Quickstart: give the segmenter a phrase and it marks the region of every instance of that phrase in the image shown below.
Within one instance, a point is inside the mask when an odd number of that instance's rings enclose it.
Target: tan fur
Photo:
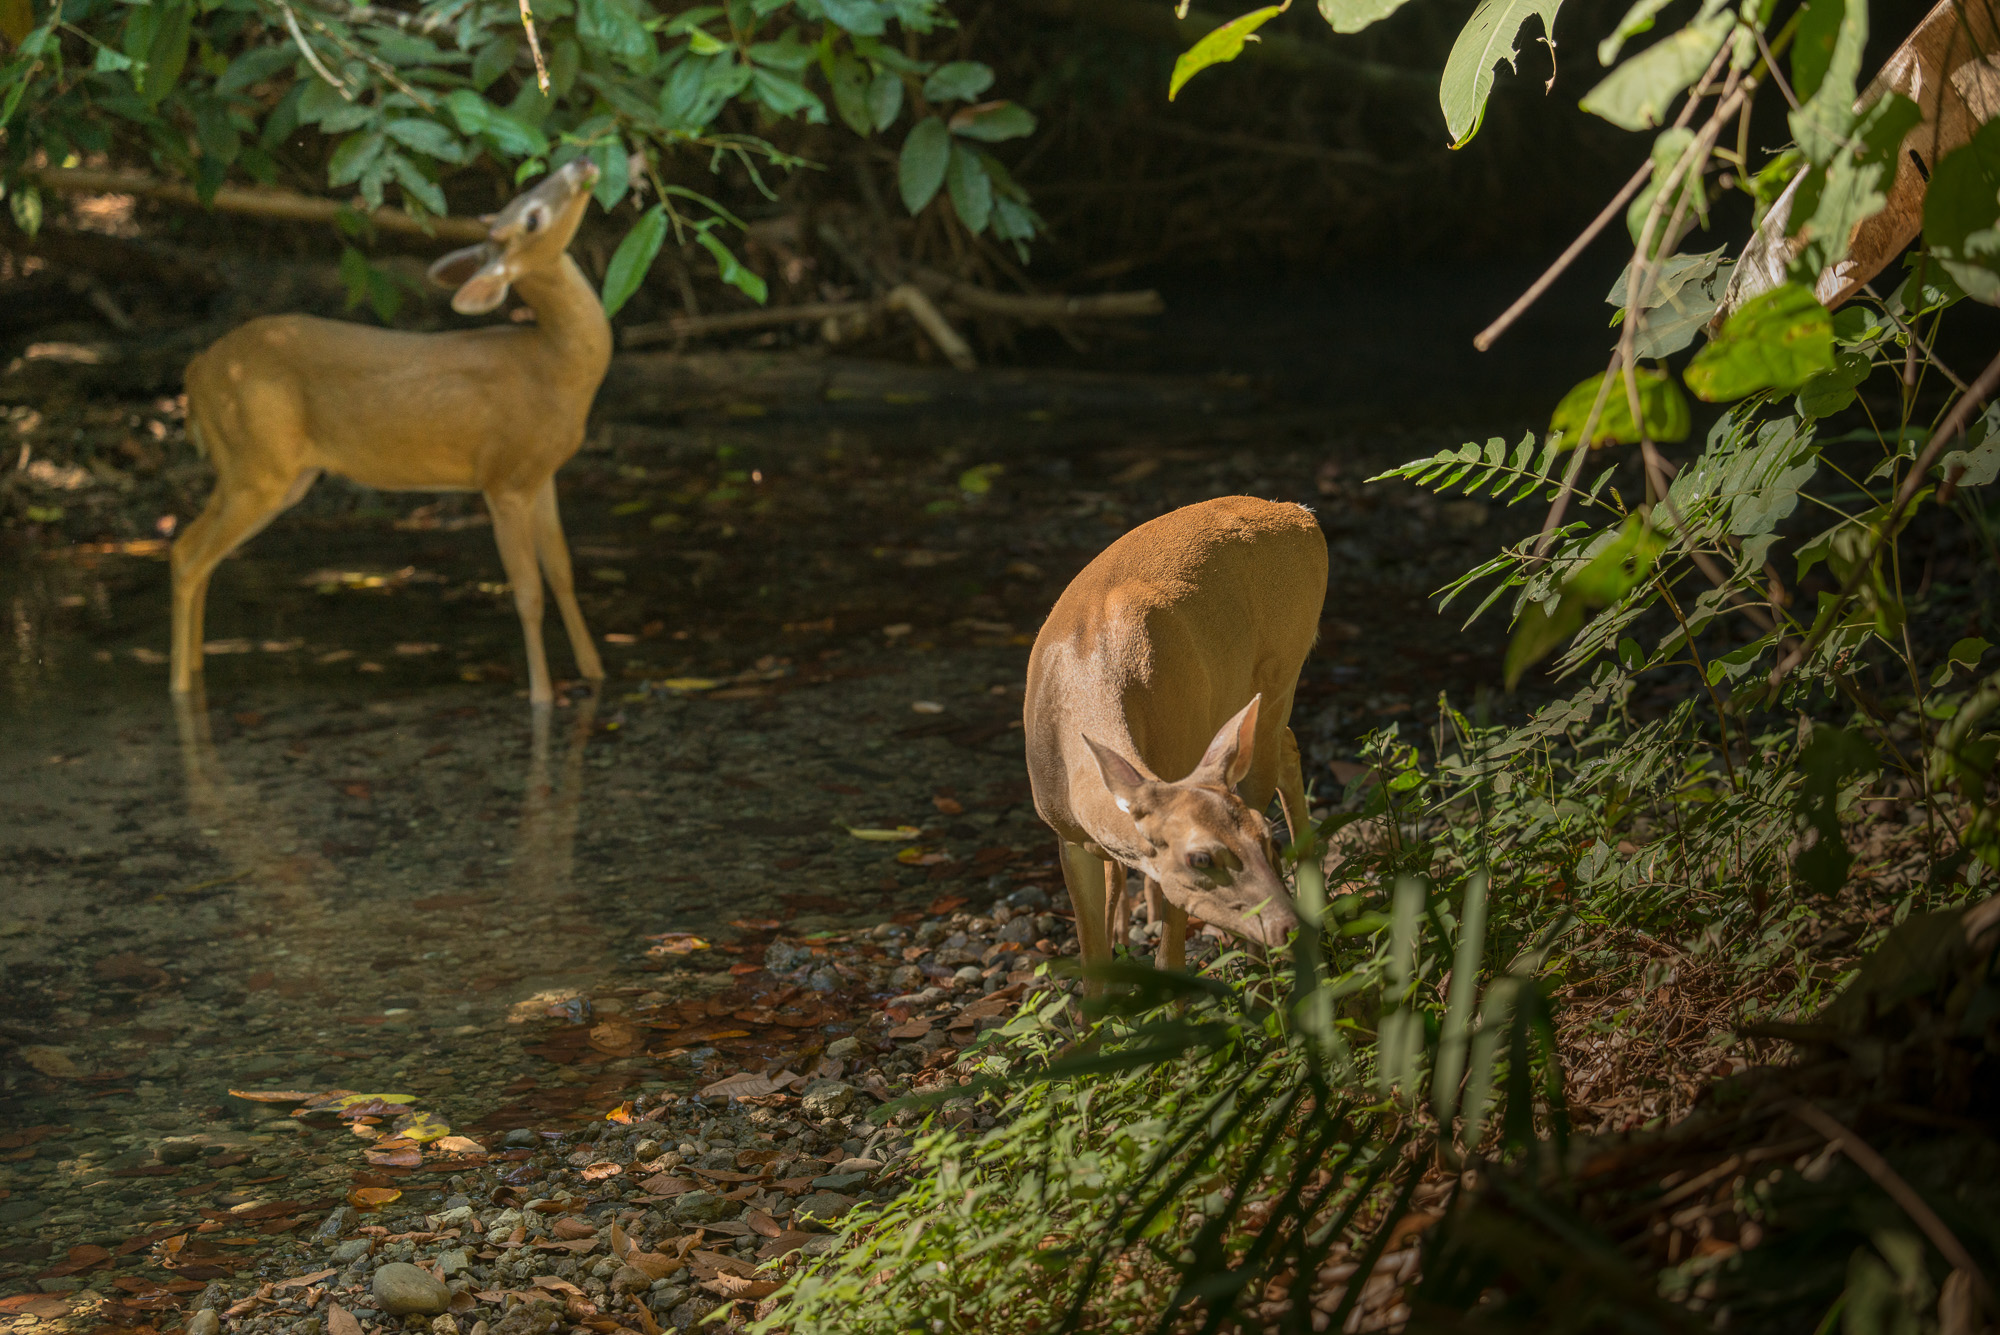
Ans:
[[[1326,587],[1327,549],[1315,519],[1301,506],[1226,496],[1175,511],[1124,534],[1085,568],[1058,599],[1031,653],[1024,713],[1029,775],[1038,812],[1057,834],[1087,963],[1109,957],[1126,867],[1146,878],[1148,901],[1165,906],[1166,964],[1177,966],[1188,911],[1266,944],[1278,942],[1296,921],[1275,872],[1263,811],[1278,792],[1295,835],[1303,832],[1306,815],[1297,748],[1287,725],[1298,673],[1315,640]],[[1195,846],[1235,865],[1205,873],[1186,864],[1185,854]]]
[[[536,314],[536,322],[422,335],[294,314],[251,320],[192,360],[187,371],[189,433],[214,462],[218,483],[204,512],[174,546],[173,692],[186,694],[201,666],[205,589],[217,563],[303,495],[320,473],[330,471],[382,490],[480,491],[487,501],[527,642],[531,702],[546,704],[553,695],[541,635],[543,577],[553,592],[583,677],[604,676],[574,595],[570,560],[557,509],[554,474],[580,447],[591,402],[608,366],[612,338],[596,292],[564,250],[587,208],[597,169],[581,161],[556,172],[491,219],[492,241],[440,261],[433,273],[473,271],[453,304],[468,312],[492,308],[513,285]]]

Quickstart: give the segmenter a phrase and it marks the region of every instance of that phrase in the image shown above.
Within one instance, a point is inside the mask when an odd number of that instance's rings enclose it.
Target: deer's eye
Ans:
[[[537,232],[543,224],[544,218],[541,210],[531,210],[524,216],[524,230],[531,234]]]
[[[1193,851],[1186,854],[1186,861],[1191,868],[1204,869],[1211,867],[1213,860],[1211,854],[1205,851]]]

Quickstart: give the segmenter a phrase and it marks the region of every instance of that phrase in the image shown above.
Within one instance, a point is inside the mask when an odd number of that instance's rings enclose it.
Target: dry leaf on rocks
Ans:
[[[771,1076],[750,1072],[740,1072],[703,1088],[700,1092],[702,1098],[731,1098],[760,1097],[778,1092],[790,1084],[796,1077],[788,1071],[780,1071]]]
[[[559,1238],[576,1240],[596,1237],[598,1229],[586,1220],[573,1216],[561,1216],[554,1220],[551,1231]]]

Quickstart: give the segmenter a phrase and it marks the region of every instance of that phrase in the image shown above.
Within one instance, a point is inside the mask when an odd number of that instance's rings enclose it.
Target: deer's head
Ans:
[[[1267,818],[1247,806],[1235,789],[1250,768],[1261,695],[1220,728],[1195,770],[1173,783],[1156,778],[1135,761],[1085,735],[1107,789],[1138,830],[1144,856],[1137,868],[1157,882],[1168,900],[1185,911],[1258,944],[1279,946],[1298,922],[1278,872]]]
[[[557,266],[587,208],[600,169],[591,161],[579,158],[552,172],[497,213],[481,217],[488,227],[488,241],[447,254],[432,265],[428,275],[437,285],[456,289],[451,304],[460,314],[479,315],[497,308],[520,276]]]

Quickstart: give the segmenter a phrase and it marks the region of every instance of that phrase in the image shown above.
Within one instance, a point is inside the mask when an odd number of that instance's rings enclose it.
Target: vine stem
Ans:
[[[355,96],[342,80],[335,76],[322,61],[306,37],[293,10],[281,0],[277,0],[284,22],[292,37],[295,45],[309,65],[320,78],[337,91],[344,100],[352,102]]]
[[[1476,350],[1485,351],[1531,306],[1540,298],[1595,239],[1653,174],[1655,166],[1649,157],[1592,221],[1533,284],[1506,311],[1474,338]],[[1719,70],[1728,50],[1727,43],[1694,86],[1696,95],[1690,96],[1674,123],[1674,128],[1684,128],[1691,119],[1700,99],[1700,92]]]
[[[1885,1159],[1854,1132],[1813,1103],[1801,1099],[1790,1104],[1789,1111],[1812,1128],[1859,1167],[1907,1214],[1954,1269],[1965,1273],[1967,1281],[1982,1299],[1993,1296],[1984,1276],[1962,1243],[1929,1205]]]
[[[1771,670],[1769,689],[1774,690],[1829,634],[1841,610],[1873,568],[1883,548],[1900,523],[1904,510],[1913,502],[1925,478],[1945,447],[1960,435],[1972,413],[2000,388],[2000,354],[1996,354],[1948,413],[1902,483],[1864,558],[1856,563],[1838,593],[1834,603],[1807,639]]]

